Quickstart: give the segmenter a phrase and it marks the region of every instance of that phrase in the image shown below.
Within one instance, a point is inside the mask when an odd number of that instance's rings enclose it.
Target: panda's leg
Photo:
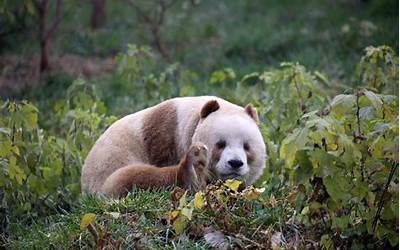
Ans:
[[[142,188],[161,187],[175,185],[192,190],[199,190],[205,186],[208,175],[208,151],[205,145],[197,143],[190,147],[188,151],[177,165],[165,167],[159,167],[143,164],[134,164],[123,167],[117,170],[108,177],[102,187],[102,191],[106,196],[115,197],[121,197],[134,187]]]

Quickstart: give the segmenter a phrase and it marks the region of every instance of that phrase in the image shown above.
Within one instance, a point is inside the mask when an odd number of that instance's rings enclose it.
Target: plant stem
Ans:
[[[360,136],[361,134],[361,130],[360,117],[360,113],[359,98],[360,94],[358,91],[356,94],[356,100],[357,112],[356,110],[357,124],[358,132],[357,136]]]
[[[372,223],[373,227],[373,232],[375,232],[378,220],[379,220],[380,214],[382,210],[384,203],[384,197],[387,191],[389,185],[395,173],[396,168],[398,167],[398,163],[394,162],[393,161],[391,171],[389,175],[384,189],[380,198],[378,209],[375,215]]]

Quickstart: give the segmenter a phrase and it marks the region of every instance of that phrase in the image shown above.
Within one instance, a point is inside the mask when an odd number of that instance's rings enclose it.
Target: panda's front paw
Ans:
[[[186,155],[186,160],[183,166],[180,166],[184,169],[182,178],[186,188],[191,189],[196,191],[201,189],[205,187],[208,177],[209,152],[207,148],[204,144],[200,143],[194,143],[189,149]]]
[[[202,170],[208,166],[208,150],[206,146],[202,143],[197,142],[192,145],[189,149],[189,150],[187,154],[187,158],[189,165],[193,166],[196,171],[200,171]]]

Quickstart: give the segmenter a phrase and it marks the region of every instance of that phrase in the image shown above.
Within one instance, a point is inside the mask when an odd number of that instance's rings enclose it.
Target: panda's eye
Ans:
[[[221,140],[216,143],[216,147],[219,149],[221,149],[225,148],[226,144],[226,141],[222,140]]]
[[[243,144],[243,147],[245,151],[249,151],[250,150],[250,146],[247,142]]]

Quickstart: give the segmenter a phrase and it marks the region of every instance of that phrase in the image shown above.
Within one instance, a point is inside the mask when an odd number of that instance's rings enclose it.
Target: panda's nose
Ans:
[[[240,168],[243,164],[244,163],[240,160],[234,159],[233,160],[229,160],[228,162],[230,166],[234,169],[236,169]]]

